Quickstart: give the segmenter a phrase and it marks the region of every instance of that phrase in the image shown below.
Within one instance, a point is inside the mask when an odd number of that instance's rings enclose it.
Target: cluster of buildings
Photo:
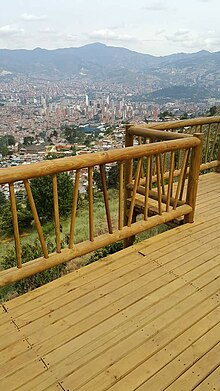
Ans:
[[[0,136],[11,135],[15,137],[15,145],[9,147],[10,154],[4,158],[0,155],[0,167],[16,166],[22,164],[28,164],[39,161],[54,153],[63,156],[70,156],[74,154],[84,154],[97,151],[123,147],[124,143],[124,123],[128,122],[139,123],[144,122],[159,121],[161,112],[171,112],[174,119],[179,119],[184,112],[194,117],[200,115],[207,110],[207,104],[203,103],[183,102],[168,102],[161,104],[136,99],[144,91],[136,86],[132,89],[119,83],[82,81],[68,79],[59,81],[31,80],[20,76],[9,78],[0,77]],[[65,139],[63,129],[71,125],[79,126],[88,136],[96,134],[89,146],[81,143],[72,145]],[[17,190],[21,190],[19,184]],[[84,183],[87,179],[85,174]]]
[[[4,134],[11,134],[15,136],[17,141],[21,143],[26,136],[36,136],[47,138],[54,134],[58,135],[58,140],[63,126],[68,125],[84,125],[89,122],[90,125],[97,127],[102,123],[113,125],[120,125],[124,121],[140,122],[148,120],[157,122],[160,112],[167,111],[172,111],[174,116],[179,116],[186,112],[196,116],[204,112],[207,108],[207,103],[179,102],[169,102],[161,104],[137,100],[137,94],[143,92],[136,87],[132,90],[127,87],[106,82],[92,83],[69,80],[56,81],[28,80],[22,77],[15,77],[11,79],[0,78],[0,136]]]

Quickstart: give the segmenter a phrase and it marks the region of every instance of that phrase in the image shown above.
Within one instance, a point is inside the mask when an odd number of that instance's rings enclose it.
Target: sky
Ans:
[[[1,5],[0,20],[0,48],[15,49],[19,48],[32,49],[36,47],[51,49],[66,47],[76,47],[95,42],[101,42],[108,45],[125,47],[129,49],[158,56],[181,52],[195,52],[201,50],[220,51],[220,25],[219,21],[220,9],[220,0],[116,0],[11,0],[1,1],[5,5]]]

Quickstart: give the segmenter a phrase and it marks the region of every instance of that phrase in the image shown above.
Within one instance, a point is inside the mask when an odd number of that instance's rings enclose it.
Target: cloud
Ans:
[[[44,36],[44,40],[46,39],[50,41],[55,41],[60,44],[63,45],[67,44],[67,42],[72,43],[76,43],[77,38],[78,40],[78,35],[76,34],[67,33],[63,33],[59,31],[57,31],[49,27],[46,27],[46,28],[39,31],[39,32],[42,37],[42,35]]]
[[[24,33],[24,29],[20,28],[16,25],[4,25],[6,26],[1,26],[0,29],[0,36],[13,36],[20,35]]]
[[[156,2],[152,3],[148,5],[143,7],[144,10],[151,11],[155,11],[159,12],[162,11],[166,11],[170,8],[165,4],[163,3],[165,2]]]
[[[97,40],[101,40],[119,42],[136,42],[137,40],[137,39],[127,34],[124,34],[118,33],[109,29],[101,29],[89,33],[87,34],[89,38]]]
[[[176,31],[176,32],[168,34],[165,31],[164,36],[166,39],[167,40],[173,42],[183,42],[192,38],[191,35],[190,31],[186,29],[181,29],[181,28]]]
[[[64,42],[75,42],[78,37],[78,35],[69,33],[63,33],[55,30],[49,27],[46,27],[46,28],[39,31],[40,34],[60,41],[61,40]]]
[[[210,30],[203,33],[199,32],[191,31],[185,28],[181,28],[176,31],[171,33],[167,33],[167,32],[163,30],[160,32],[158,34],[170,43],[176,44],[180,45],[183,49],[192,50],[192,51],[205,49],[211,51],[219,50],[220,42],[219,34],[217,32]]]
[[[45,20],[46,18],[46,16],[44,15],[37,15],[39,16],[31,14],[23,13],[20,17],[21,20],[26,21],[38,21]]]

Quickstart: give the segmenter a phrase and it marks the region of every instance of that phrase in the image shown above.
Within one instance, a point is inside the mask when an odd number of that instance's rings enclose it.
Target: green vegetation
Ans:
[[[10,135],[6,135],[8,136],[1,136],[0,139],[0,154],[5,157],[6,156],[10,153],[8,147],[15,145],[15,140],[14,136]]]
[[[0,298],[2,300],[6,300],[14,296],[46,283],[66,272],[66,265],[61,265],[60,267],[51,269],[40,274],[32,277],[25,280],[9,286],[3,289]],[[22,257],[25,262],[38,257],[42,256],[42,251],[38,239],[34,225],[21,237],[22,249]],[[88,239],[88,199],[80,197],[80,201],[78,205],[74,238],[75,243],[81,242]],[[95,234],[99,235],[107,231],[107,227],[103,197],[102,192],[95,192],[94,197],[94,216]],[[1,251],[0,262],[2,268],[8,268],[16,265],[14,245],[13,237],[9,238],[7,233],[7,239],[0,238]],[[50,252],[55,250],[55,228],[52,218],[47,223],[43,225],[43,231],[48,248]],[[62,247],[67,246],[69,238],[70,222],[70,215],[61,217],[61,233]],[[115,200],[118,195],[116,190],[112,189],[109,192],[109,201],[112,217],[113,226],[116,228],[117,224],[118,206]],[[74,265],[68,264],[68,271],[75,267],[76,261],[73,261]],[[77,261],[78,267],[80,267],[83,260]],[[111,248],[118,249],[117,244]],[[103,248],[103,254],[107,254]],[[91,262],[87,261],[86,264]]]
[[[25,137],[24,138],[24,142],[23,143],[25,146],[32,145],[35,140],[35,138],[31,136],[27,136]]]
[[[158,117],[159,117],[159,119],[163,120],[167,117],[173,117],[173,114],[172,113],[168,111],[163,111],[165,112],[161,112]]]
[[[119,185],[119,165],[117,164],[113,166],[112,166],[108,172],[105,172],[106,182],[107,188],[110,189],[117,189]],[[97,170],[95,170],[93,175],[93,179],[95,183],[98,190],[102,190],[102,184],[100,172]]]
[[[210,106],[209,112],[207,114],[208,116],[212,116],[219,115],[217,111],[218,111],[217,108],[218,110],[217,106],[212,106],[211,108]]]
[[[35,202],[39,217],[43,223],[45,223],[52,220],[54,211],[53,210],[53,201],[52,178],[49,176],[42,177],[36,178],[31,181],[31,188],[32,192]],[[70,212],[72,204],[73,190],[73,185],[72,181],[70,177],[67,173],[62,173],[57,175],[58,188],[59,200],[59,206],[60,216],[66,216]]]
[[[47,176],[31,180],[31,188],[41,222],[43,227],[43,231],[49,251],[50,252],[55,251],[55,235],[53,203],[52,181],[51,177]],[[42,251],[40,246],[27,199],[25,198],[21,201],[17,201],[17,208],[20,233],[24,233],[21,239],[22,245],[22,256],[23,262],[27,262],[38,257],[42,256]],[[0,239],[1,247],[0,264],[3,269],[7,269],[16,265],[16,260],[13,240],[12,239],[13,230],[10,203],[0,190]],[[61,238],[63,247],[67,246],[69,241],[70,219],[70,213],[72,205],[73,193],[73,185],[72,180],[68,174],[62,173],[57,176],[58,182],[59,205],[61,220]],[[64,274],[67,270],[65,265],[61,265],[57,267],[41,273],[5,288],[1,292],[0,299],[4,300],[14,295],[20,294],[46,283]],[[95,235],[97,236],[107,232],[107,228],[106,215],[102,191],[102,184],[99,170],[95,170],[93,178],[96,185],[96,189],[94,189],[94,217]],[[108,189],[109,199],[113,228],[116,229],[118,216],[118,195],[119,167],[116,163],[106,173],[106,181]],[[80,195],[77,210],[74,238],[75,243],[81,242],[88,239],[88,204],[87,193],[84,196]],[[96,251],[92,254],[69,263],[68,270],[72,267],[79,267],[86,265],[115,252],[122,248],[122,242],[118,242]],[[136,241],[142,240],[162,232],[169,228],[165,225],[154,228],[136,236]],[[66,128],[66,135],[72,143],[79,142],[82,133],[85,138],[85,134],[79,129],[70,129]],[[1,143],[4,145],[13,145],[13,139],[8,139]],[[214,106],[210,109],[210,113],[218,115],[218,109]],[[208,126],[202,128],[206,138]],[[165,112],[160,114],[165,117],[171,113]],[[213,157],[216,158],[217,148],[217,142]],[[137,161],[134,161],[133,167],[135,172]],[[210,142],[209,153],[211,152],[212,144]],[[177,164],[177,156],[175,156],[175,161]],[[73,153],[76,153],[74,146]],[[81,142],[86,142],[84,138]],[[210,140],[214,137],[211,135]]]
[[[1,213],[0,220],[0,231],[1,235],[7,236],[9,235],[13,235],[13,229],[12,220],[11,207],[9,202],[7,202],[4,208]],[[20,233],[22,233],[31,227],[31,223],[33,218],[31,213],[26,207],[26,206],[19,202],[17,202],[17,212],[19,225],[19,229]]]
[[[13,295],[17,295],[22,294],[30,290],[34,289],[55,279],[59,277],[63,274],[65,267],[64,263],[55,267],[15,283],[5,287],[1,290],[0,295],[0,300],[4,300]],[[35,241],[32,243],[26,243],[22,245],[22,259],[23,263],[27,262],[42,256],[42,250],[39,241]],[[14,248],[10,248],[4,256],[1,265],[3,269],[7,269],[16,266],[16,256]],[[55,250],[54,244],[48,239],[46,240],[47,246],[49,253]]]
[[[84,142],[84,138],[85,134],[78,126],[66,126],[63,132],[64,136],[69,143],[72,144],[78,143],[82,143]]]
[[[97,132],[93,132],[92,134],[88,134],[81,129],[80,127],[73,125],[71,126],[66,126],[63,130],[63,135],[67,142],[74,145],[74,144],[78,143],[79,144],[83,144],[87,147],[91,146],[91,142],[97,140],[98,138],[99,131],[97,129]]]

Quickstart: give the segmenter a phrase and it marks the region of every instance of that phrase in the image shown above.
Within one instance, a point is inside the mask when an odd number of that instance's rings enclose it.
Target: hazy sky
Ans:
[[[115,46],[122,46],[133,50],[156,55],[163,55],[178,52],[192,52],[204,49],[212,51],[220,51],[220,25],[219,21],[220,11],[220,0],[107,0],[9,0],[2,2],[0,16],[0,48],[28,48],[41,47],[50,49],[62,47],[79,46],[96,41]]]

